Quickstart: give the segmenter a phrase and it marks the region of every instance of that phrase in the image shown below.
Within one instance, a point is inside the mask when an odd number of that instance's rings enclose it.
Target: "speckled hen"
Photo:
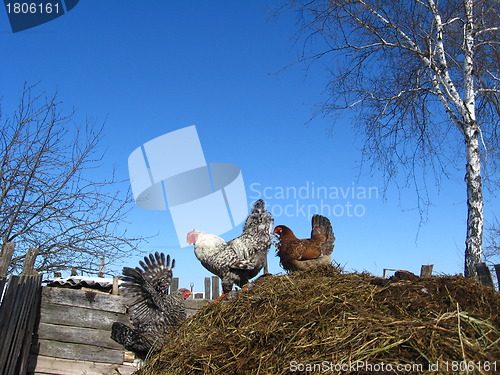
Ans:
[[[193,244],[195,254],[205,268],[222,279],[222,286],[224,294],[229,293],[235,284],[242,288],[251,279],[256,276],[265,264],[267,253],[271,245],[271,233],[274,223],[271,214],[265,210],[265,202],[260,199],[255,202],[251,211],[245,222],[242,235],[228,242],[218,236],[195,230],[188,233],[187,242]]]

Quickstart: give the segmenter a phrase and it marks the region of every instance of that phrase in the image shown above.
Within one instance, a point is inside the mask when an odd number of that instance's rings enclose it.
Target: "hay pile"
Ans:
[[[345,374],[356,373],[458,373],[468,365],[471,373],[493,373],[495,364],[500,371],[500,293],[459,276],[417,279],[412,281],[395,279],[390,282],[364,274],[342,274],[332,266],[286,275],[262,277],[255,281],[248,290],[240,292],[236,299],[216,305],[209,305],[173,333],[167,346],[158,354],[149,359],[139,374],[286,374],[294,372]]]

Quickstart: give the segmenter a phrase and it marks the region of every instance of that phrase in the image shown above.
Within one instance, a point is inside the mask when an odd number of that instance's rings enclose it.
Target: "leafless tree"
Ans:
[[[500,222],[496,218],[493,223],[489,227],[487,231],[486,241],[486,245],[484,251],[484,259],[490,266],[496,264],[500,264]]]
[[[425,203],[427,178],[431,175],[440,179],[458,159],[464,160],[467,195],[467,231],[465,247],[465,276],[476,275],[475,264],[481,260],[484,219],[483,186],[487,159],[490,170],[494,175],[499,136],[498,127],[500,111],[500,2],[496,0],[292,0],[283,5],[283,9],[290,8],[300,14],[301,35],[305,35],[303,54],[299,60],[310,61],[332,57],[329,64],[332,77],[328,85],[329,99],[322,106],[320,112],[331,115],[335,119],[347,109],[358,110],[357,127],[365,137],[363,160],[382,170],[388,181],[403,171],[407,179],[414,182],[419,197],[418,201]]]
[[[82,128],[73,123],[74,114],[63,115],[57,95],[50,97],[35,94],[36,86],[25,85],[18,107],[13,116],[7,117],[0,115],[2,126],[0,133],[0,143],[2,151],[0,158],[0,234],[3,243],[14,242],[16,246],[9,272],[18,271],[26,255],[28,248],[38,248],[39,252],[35,266],[39,272],[50,272],[78,267],[85,272],[96,272],[103,256],[108,263],[133,252],[140,239],[127,237],[122,225],[131,199],[127,187],[122,191],[112,175],[109,180],[98,182],[94,174],[99,168],[102,155],[98,154],[98,146],[103,128],[96,128],[89,120]]]

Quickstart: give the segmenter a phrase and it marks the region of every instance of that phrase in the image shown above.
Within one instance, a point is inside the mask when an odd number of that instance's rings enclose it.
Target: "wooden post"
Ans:
[[[421,269],[420,277],[432,277],[433,265],[423,265],[422,264]]]
[[[266,255],[264,259],[263,274],[267,274],[268,272],[268,255],[266,252]]]
[[[383,278],[386,278],[387,274],[387,271],[398,271],[395,269],[383,269]]]
[[[119,281],[120,277],[118,276],[113,276],[113,280],[112,293],[114,295],[118,295],[119,293]]]
[[[39,249],[34,248],[30,248],[27,253],[24,262],[23,266],[22,275],[34,275],[38,274],[34,271],[34,263],[36,259]]]
[[[216,299],[220,296],[219,281],[219,277],[217,276],[212,276],[211,278],[212,286],[211,284],[212,289],[211,298],[215,300]]]
[[[172,282],[170,288],[170,293],[172,293],[178,290],[179,288],[179,279],[178,277],[174,277],[172,280]]]
[[[205,277],[204,280],[204,289],[205,299],[211,299],[211,286],[210,277]]]
[[[105,275],[105,259],[103,256],[100,261],[100,265],[98,275],[98,277],[103,278]]]
[[[489,286],[494,288],[494,286],[492,278],[491,273],[488,267],[485,263],[479,263],[477,264],[476,265],[476,270],[478,274],[478,279],[481,283],[481,284],[485,286]]]
[[[71,268],[71,272],[70,276],[76,276],[78,275],[77,271],[77,267],[73,267]]]
[[[499,291],[500,289],[500,264],[496,264],[494,265],[495,269],[498,283]]]
[[[0,260],[0,278],[5,278],[7,274],[9,265],[10,265],[15,245],[15,244],[11,242],[3,244],[2,256]]]

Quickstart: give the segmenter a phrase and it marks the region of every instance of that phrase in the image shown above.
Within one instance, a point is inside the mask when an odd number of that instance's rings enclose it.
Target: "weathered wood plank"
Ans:
[[[188,299],[184,301],[186,309],[186,314],[187,312],[188,317],[193,315],[197,313],[202,307],[210,303],[210,301],[203,299]]]
[[[220,296],[219,281],[219,277],[215,276],[212,276],[211,279],[211,287],[212,285],[211,297],[212,299],[216,299]]]
[[[29,371],[35,374],[68,375],[115,375],[119,374],[126,375],[131,375],[138,369],[131,364],[127,365],[109,364],[95,362],[63,359],[44,356],[32,357],[30,359],[30,366]]]
[[[496,264],[494,265],[497,278],[498,286],[500,291],[500,264]]]
[[[18,363],[19,361],[19,374],[25,374],[27,370],[29,362],[29,357],[32,340],[37,318],[39,314],[40,301],[41,297],[41,286],[42,276],[39,275],[29,277],[30,287],[31,288],[29,300],[29,308],[26,314],[26,319],[19,356]]]
[[[3,298],[2,304],[0,306],[0,337],[2,337],[2,341],[7,342],[7,331],[11,328],[10,319],[14,306],[15,294],[17,286],[19,282],[19,278],[11,278],[7,284],[5,294]],[[7,345],[2,345],[4,346],[0,346],[0,364],[4,362],[5,351],[9,349]]]
[[[111,333],[110,328],[107,330],[101,330],[88,328],[64,326],[46,323],[39,323],[38,335],[39,339],[53,340],[72,343],[85,344],[93,344],[100,347],[114,349],[122,350],[124,347],[110,338]]]
[[[488,266],[484,263],[479,263],[477,264],[476,265],[476,269],[478,276],[478,278],[482,285],[492,287],[494,288],[494,285],[490,270],[489,270]]]
[[[38,355],[51,357],[85,361],[98,362],[112,364],[123,364],[124,356],[123,350],[107,349],[91,345],[76,344],[50,340],[38,340]]]
[[[3,291],[6,285],[7,281],[5,277],[0,277],[0,302],[1,304],[3,293]]]
[[[35,275],[37,274],[35,270],[34,269],[34,264],[39,251],[39,249],[33,248],[29,248],[29,249],[25,257],[24,263],[23,266],[22,275]]]
[[[13,353],[13,346],[17,329],[17,322],[22,304],[25,302],[23,297],[26,292],[26,285],[22,282],[22,278],[18,276],[11,276],[9,281],[4,299],[0,308],[0,335],[3,345],[0,346],[0,373],[10,373],[10,368],[12,365],[12,360],[17,358],[16,353]]]
[[[432,277],[433,265],[423,265],[422,264],[421,269],[420,277]]]
[[[193,299],[189,298],[184,301],[185,306],[187,309],[191,309],[198,310],[200,309],[204,306],[210,303],[210,301],[205,299]]]
[[[120,277],[118,276],[113,276],[113,280],[112,293],[114,295],[119,295],[119,283]]]
[[[179,279],[178,277],[174,277],[172,280],[170,287],[170,293],[172,293],[178,290],[179,288]]]
[[[128,315],[113,312],[94,310],[75,306],[48,304],[43,304],[40,315],[40,322],[54,324],[69,326],[75,326],[87,328],[91,328],[105,330],[110,330],[112,325],[115,321],[129,324],[129,320]]]
[[[2,339],[2,344],[0,348],[0,373],[10,374],[11,373],[22,373],[27,363],[33,328],[36,315],[34,312],[38,306],[38,298],[41,279],[41,276],[11,276],[4,301],[0,307],[0,336]]]
[[[3,244],[2,252],[0,260],[0,278],[6,277],[8,270],[9,265],[10,265],[13,253],[15,247],[15,243],[10,242]]]
[[[204,280],[204,294],[205,299],[211,299],[211,286],[210,277],[205,277]]]
[[[49,304],[56,304],[73,306],[120,313],[126,313],[126,308],[124,305],[124,300],[122,296],[113,295],[91,291],[84,291],[77,289],[50,287],[43,287],[42,292],[42,306]]]

